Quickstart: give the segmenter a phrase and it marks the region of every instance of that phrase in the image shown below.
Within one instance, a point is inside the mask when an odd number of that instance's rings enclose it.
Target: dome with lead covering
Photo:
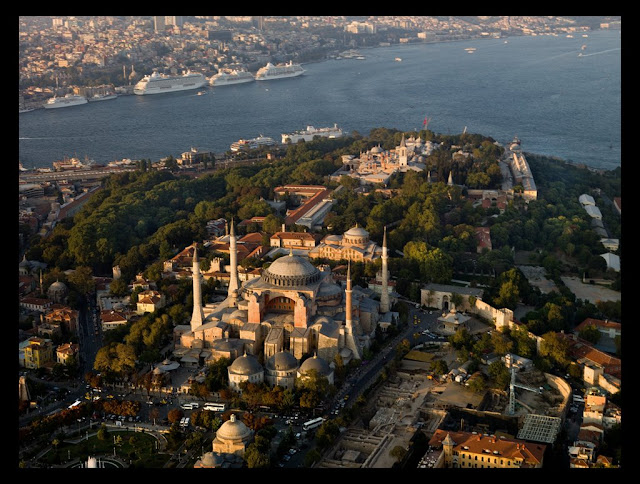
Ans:
[[[254,355],[246,354],[235,359],[229,368],[229,372],[238,375],[246,375],[244,376],[253,375],[259,373],[263,371],[262,367]]]
[[[222,424],[216,432],[216,439],[217,439],[229,442],[236,442],[245,441],[250,438],[252,433],[251,429],[244,424],[241,420],[237,420],[235,414],[232,414],[229,420]]]
[[[286,351],[281,351],[272,356],[268,361],[267,365],[269,369],[272,369],[278,371],[287,371],[297,369],[298,365],[298,361],[290,352]]]
[[[369,232],[363,228],[356,225],[344,233],[344,242],[351,244],[367,244],[369,241]]]
[[[332,369],[326,361],[316,355],[312,356],[304,361],[300,367],[299,372],[300,374],[304,374],[312,370],[316,370],[319,375],[324,376],[328,376],[332,373]]]
[[[322,273],[306,259],[301,257],[290,254],[290,255],[281,257],[273,262],[268,268],[263,271],[262,278],[267,283],[278,286],[283,287],[303,286],[319,282],[322,278]]]

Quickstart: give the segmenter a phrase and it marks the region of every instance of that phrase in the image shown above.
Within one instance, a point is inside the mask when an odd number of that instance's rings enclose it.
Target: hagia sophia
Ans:
[[[193,293],[193,312],[189,325],[179,325],[174,328],[174,358],[183,365],[199,367],[225,357],[233,361],[228,368],[230,387],[239,391],[242,381],[260,382],[292,388],[296,380],[313,368],[332,383],[335,356],[339,355],[345,365],[354,359],[361,359],[365,349],[369,347],[379,324],[383,328],[393,320],[395,313],[391,312],[388,282],[386,230],[381,253],[382,265],[382,292],[379,300],[373,298],[371,290],[352,286],[349,265],[345,287],[335,281],[331,269],[325,265],[315,267],[307,258],[290,253],[275,260],[257,277],[240,284],[238,276],[237,243],[233,222],[229,236],[230,259],[230,279],[226,299],[220,303],[203,304],[201,288],[202,276],[198,254],[195,248],[192,265]]]

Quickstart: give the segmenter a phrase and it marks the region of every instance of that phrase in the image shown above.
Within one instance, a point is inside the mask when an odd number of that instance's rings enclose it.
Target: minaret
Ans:
[[[390,307],[388,291],[388,259],[387,246],[386,225],[384,228],[383,242],[382,253],[381,259],[382,257],[382,290],[380,300],[380,313],[385,313],[389,312]]]
[[[193,332],[204,323],[204,314],[202,304],[201,281],[201,276],[199,260],[197,252],[197,244],[194,244],[194,249],[192,270],[193,290],[193,311],[190,325]]]
[[[447,184],[450,186],[454,185],[453,184],[452,176],[452,172],[450,171]]]
[[[228,288],[228,296],[234,299],[237,299],[239,287],[238,281],[237,262],[237,251],[236,238],[233,220],[231,221],[230,236],[229,240],[230,242],[229,249],[230,247],[230,280]]]
[[[352,305],[352,294],[351,283],[350,264],[349,260],[348,267],[345,295],[346,293],[345,304],[345,324],[347,328],[351,328],[353,324],[352,317],[353,312]]]

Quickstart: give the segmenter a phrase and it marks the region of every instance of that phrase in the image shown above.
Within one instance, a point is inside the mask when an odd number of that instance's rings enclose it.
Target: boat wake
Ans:
[[[587,57],[601,54],[616,51],[621,50],[621,48],[613,48],[615,49],[610,49],[602,51],[585,54],[586,53],[582,53],[581,57]]]

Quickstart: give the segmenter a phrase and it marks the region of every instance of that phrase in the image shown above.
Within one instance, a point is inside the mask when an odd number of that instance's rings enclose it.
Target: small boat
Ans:
[[[197,94],[199,96],[205,95],[208,93],[205,91],[198,91]]]
[[[402,58],[398,57],[397,56],[394,60],[397,62],[401,62],[402,60]]]

